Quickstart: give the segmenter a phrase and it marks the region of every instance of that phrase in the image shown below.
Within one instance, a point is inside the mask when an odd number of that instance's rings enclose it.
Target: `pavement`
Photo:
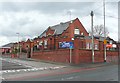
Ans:
[[[7,56],[6,56],[2,58],[7,58],[12,60],[13,61],[17,62],[27,65],[31,64],[29,65],[32,65],[27,67],[31,67],[38,68],[46,66],[51,67],[59,66],[68,67],[74,67],[87,68],[92,68],[97,67],[108,66],[113,64],[117,64],[118,65],[117,61],[116,63],[110,63],[106,62],[100,63],[83,63],[75,65],[76,64],[63,63],[48,61],[35,59],[29,58],[11,58]],[[22,63],[21,61],[22,59]]]
[[[32,58],[26,58],[26,59],[24,59],[24,60],[26,60],[26,61],[43,62],[44,63],[56,64],[57,65],[71,66],[71,67],[81,67],[81,68],[94,68],[94,67],[102,67],[102,66],[107,66],[107,65],[109,66],[109,65],[116,64],[118,65],[118,62],[100,62],[101,63],[97,62],[97,63],[81,63],[81,64],[60,63],[61,62],[45,61],[46,60],[32,59]],[[18,59],[18,58],[17,58]],[[22,59],[23,60],[23,59]]]

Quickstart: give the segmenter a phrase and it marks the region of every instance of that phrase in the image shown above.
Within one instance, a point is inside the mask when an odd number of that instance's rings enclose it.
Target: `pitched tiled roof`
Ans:
[[[57,25],[49,27],[57,32],[54,33],[58,34],[61,34],[63,31],[67,29],[70,23],[70,20],[69,22],[61,23]]]
[[[64,23],[62,22],[59,24],[52,26],[48,27],[39,37],[42,38],[40,37],[46,36],[46,31],[47,33],[48,28],[52,28],[51,29],[55,30],[55,34],[63,34],[61,33],[69,27],[70,21]],[[73,19],[72,21],[74,21]]]
[[[7,44],[2,46],[2,48],[9,48],[13,47],[13,43],[9,43]]]

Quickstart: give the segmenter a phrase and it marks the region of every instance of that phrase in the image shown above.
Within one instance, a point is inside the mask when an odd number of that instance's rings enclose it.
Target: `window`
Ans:
[[[39,45],[42,45],[43,41],[41,41],[40,40]]]
[[[86,43],[86,49],[89,49],[89,43]]]
[[[92,43],[86,43],[86,49],[92,49]],[[97,50],[98,50],[98,44],[94,44],[94,49]]]
[[[83,31],[81,34],[82,35],[84,35]]]
[[[112,44],[112,41],[110,39],[110,44]]]
[[[74,31],[74,35],[75,34],[79,35],[80,33],[79,29],[77,27]]]
[[[92,43],[90,43],[90,49],[92,49]]]
[[[95,50],[98,50],[98,46],[99,45],[95,44]]]
[[[44,48],[47,48],[47,40],[44,40]]]
[[[62,43],[63,42],[59,42],[59,49],[61,47]]]

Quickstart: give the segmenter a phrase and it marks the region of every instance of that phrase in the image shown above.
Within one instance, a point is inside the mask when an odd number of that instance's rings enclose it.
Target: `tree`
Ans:
[[[93,28],[93,35],[96,36],[104,36],[104,27],[101,23],[101,25],[95,25]],[[105,34],[107,37],[108,34],[108,30],[106,26],[105,28]],[[91,36],[91,31],[89,31],[89,32]]]

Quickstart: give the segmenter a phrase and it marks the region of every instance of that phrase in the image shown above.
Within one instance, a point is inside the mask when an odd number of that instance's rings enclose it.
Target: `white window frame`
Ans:
[[[95,50],[98,50],[98,44],[95,44]]]
[[[79,35],[80,33],[80,32],[79,28],[75,28],[74,30],[74,34]]]
[[[59,47],[60,49],[60,44],[63,42],[59,42]]]
[[[42,45],[43,41],[41,41],[40,40],[39,45]]]
[[[91,48],[89,47],[89,43],[86,43],[86,49],[87,49]]]
[[[89,49],[92,49],[92,43],[89,44]]]
[[[47,44],[48,44],[47,40],[44,40],[44,48],[47,48]]]

